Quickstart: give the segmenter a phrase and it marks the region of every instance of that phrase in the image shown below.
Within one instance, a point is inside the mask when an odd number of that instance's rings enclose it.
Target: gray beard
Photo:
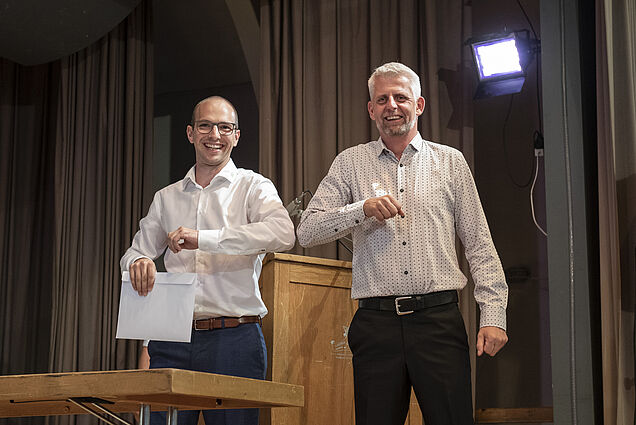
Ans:
[[[383,120],[379,123],[375,122],[380,132],[383,132],[391,136],[402,136],[406,134],[414,127],[416,121],[415,119],[410,122],[407,122],[397,127],[387,127],[383,125]]]

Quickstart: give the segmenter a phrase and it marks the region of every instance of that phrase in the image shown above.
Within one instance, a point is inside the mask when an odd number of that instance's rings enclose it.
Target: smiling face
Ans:
[[[385,143],[398,138],[410,141],[417,132],[417,117],[423,113],[425,102],[422,97],[415,99],[409,80],[403,76],[379,77],[374,80],[372,99],[368,102],[368,111],[371,119],[375,121],[381,136]]]
[[[238,143],[240,132],[238,129],[227,135],[221,135],[217,126],[215,124],[209,133],[205,134],[200,133],[196,128],[198,124],[202,122],[213,123],[219,123],[223,122],[232,123],[236,123],[237,119],[235,109],[225,99],[213,97],[204,101],[198,105],[193,115],[194,119],[193,125],[188,125],[186,132],[189,140],[194,146],[195,150],[197,171],[205,169],[218,172],[229,162],[232,150]]]

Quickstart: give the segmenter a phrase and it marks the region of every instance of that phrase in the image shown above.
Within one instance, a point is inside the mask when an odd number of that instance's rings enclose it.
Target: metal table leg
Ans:
[[[133,424],[125,420],[102,405],[102,403],[109,404],[113,403],[93,397],[75,397],[67,399],[67,401],[77,406],[102,421],[110,425],[117,425],[116,423],[98,414],[100,412],[124,425],[133,425]]]
[[[178,409],[174,407],[169,407],[166,416],[166,425],[178,425]]]
[[[142,425],[150,425],[150,405],[144,404],[143,403],[140,407],[139,424]]]

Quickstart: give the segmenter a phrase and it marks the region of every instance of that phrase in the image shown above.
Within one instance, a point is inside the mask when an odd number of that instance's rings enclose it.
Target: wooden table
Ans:
[[[108,412],[120,413],[141,412],[141,424],[149,422],[149,411],[168,411],[167,420],[169,424],[176,425],[176,412],[180,409],[267,408],[276,407],[304,407],[304,390],[302,386],[215,374],[174,369],[153,369],[149,370],[131,370],[42,374],[0,376],[0,417],[12,417],[100,413],[112,417]],[[115,421],[127,423],[116,416]],[[110,424],[108,419],[99,417]]]

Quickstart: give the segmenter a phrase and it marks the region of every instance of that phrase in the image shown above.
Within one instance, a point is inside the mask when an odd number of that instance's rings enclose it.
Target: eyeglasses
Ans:
[[[215,123],[207,121],[198,121],[194,123],[194,127],[198,132],[202,134],[209,134],[216,125],[220,135],[230,135],[237,129],[237,125],[235,123],[225,122],[221,122]]]

